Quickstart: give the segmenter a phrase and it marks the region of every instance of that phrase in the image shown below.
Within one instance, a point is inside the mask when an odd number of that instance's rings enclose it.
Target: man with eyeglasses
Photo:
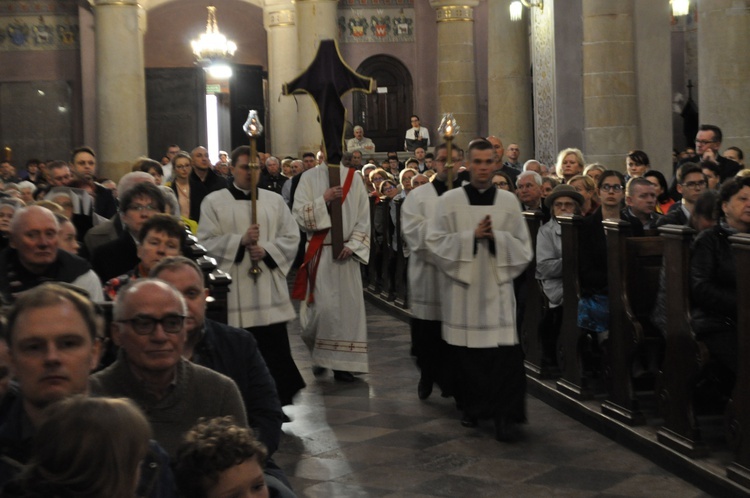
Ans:
[[[424,127],[420,125],[420,120],[418,116],[414,115],[410,116],[411,127],[406,132],[404,146],[406,151],[410,152],[414,152],[417,147],[426,148],[430,146],[430,140],[429,131]]]
[[[700,166],[694,163],[685,163],[678,169],[676,178],[677,182],[676,188],[681,195],[683,199],[674,203],[670,208],[667,214],[659,219],[656,227],[668,224],[684,225],[688,225],[695,207],[695,203],[702,193],[707,189],[708,183],[707,179]]]
[[[149,278],[137,280],[120,291],[115,302],[112,329],[112,340],[120,349],[117,359],[113,364],[91,377],[91,391],[99,395],[129,398],[137,403],[147,415],[156,440],[173,457],[184,434],[202,417],[232,416],[236,424],[247,428],[247,419],[240,393],[234,381],[219,373],[192,363],[182,357],[187,331],[185,320],[188,312],[182,294],[166,282]]]
[[[718,126],[707,124],[701,124],[695,140],[696,149],[695,149],[698,160],[711,161],[719,165],[721,181],[734,177],[742,168],[738,163],[721,155],[719,151],[721,146],[723,136],[721,130]],[[689,157],[681,162],[681,164],[688,162],[697,162],[694,157]]]
[[[103,301],[103,292],[99,281],[90,264],[84,259],[59,249],[59,224],[51,210],[38,206],[29,206],[16,211],[10,225],[9,247],[0,253],[0,300],[6,304],[13,302],[17,294],[49,281],[65,282],[80,288],[87,292],[93,301]]]
[[[156,213],[165,213],[165,199],[159,188],[152,183],[142,182],[135,185],[122,195],[119,211],[120,220],[124,228],[117,239],[113,240],[98,247],[93,254],[91,261],[94,270],[99,276],[102,282],[126,273],[133,269],[139,262],[136,243],[137,235],[144,223]]]

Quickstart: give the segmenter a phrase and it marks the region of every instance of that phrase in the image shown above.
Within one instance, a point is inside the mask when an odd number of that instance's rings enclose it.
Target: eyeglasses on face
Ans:
[[[716,143],[716,140],[695,140],[695,143],[699,145],[705,145],[713,143]]]
[[[157,209],[153,206],[149,204],[147,205],[139,205],[135,204],[130,206],[126,209],[133,211],[137,211],[139,212],[146,211],[156,211]]]
[[[164,332],[171,334],[177,334],[182,330],[185,319],[184,315],[171,314],[165,316],[160,319],[145,315],[137,316],[133,318],[127,319],[116,320],[116,322],[129,324],[135,333],[139,335],[149,335],[154,332],[157,324],[161,325]]]
[[[508,182],[504,181],[500,181],[496,182],[493,182],[493,185],[497,187],[506,187],[509,185]]]
[[[699,181],[694,181],[686,182],[682,184],[683,186],[691,189],[702,188],[706,187],[707,186],[707,182],[703,180]]]
[[[618,184],[618,185],[603,184],[600,189],[606,192],[620,192],[623,190],[623,186]]]

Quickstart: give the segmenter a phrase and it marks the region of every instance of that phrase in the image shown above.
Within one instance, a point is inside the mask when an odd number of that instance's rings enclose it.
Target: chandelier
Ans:
[[[211,64],[218,60],[225,60],[231,58],[236,51],[237,46],[234,42],[227,39],[219,30],[216,18],[216,8],[213,6],[208,6],[208,16],[206,28],[206,32],[200,35],[199,39],[191,41],[192,50],[197,59],[197,63],[206,65]]]

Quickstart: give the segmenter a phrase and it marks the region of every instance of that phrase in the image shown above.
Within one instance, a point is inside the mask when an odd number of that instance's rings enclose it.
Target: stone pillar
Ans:
[[[521,162],[534,157],[533,126],[529,46],[528,16],[521,22],[511,22],[507,6],[504,2],[489,2],[488,57],[488,124],[489,134],[500,137],[507,149],[508,143],[518,143],[521,150]]]
[[[298,52],[295,8],[292,0],[272,0],[265,3],[264,10],[264,26],[266,30],[268,39],[268,67],[270,122],[269,132],[270,144],[270,151],[278,157],[290,156],[296,156],[298,151],[298,141],[297,128],[294,124],[297,117],[296,113],[297,109],[293,98],[280,96],[283,84],[292,80],[299,74],[296,64],[289,64],[289,61],[297,61],[299,57]]]
[[[750,154],[750,97],[750,53],[747,49],[750,44],[750,7],[747,3],[729,0],[701,0],[698,4],[698,30],[699,100],[700,123],[718,125],[723,131],[723,147],[736,146],[742,149],[746,155]]]
[[[623,168],[625,154],[632,149],[643,149],[650,155],[653,168],[668,172],[671,168],[671,82],[669,4],[644,0],[583,0],[584,151],[587,163],[600,162],[611,168]]]
[[[135,0],[95,0],[95,14],[97,121],[98,138],[97,153],[100,176],[117,179],[129,171],[131,165],[137,157],[148,154],[144,61],[143,52],[143,34],[145,30],[145,13]]]
[[[321,40],[338,38],[337,13],[337,0],[295,0],[296,11],[299,59],[298,70],[294,77],[306,70],[313,60],[316,54]],[[298,110],[296,117],[296,125],[289,128],[298,134],[298,145],[300,156],[302,152],[315,152],[319,150],[322,140],[322,133],[317,109],[311,97],[306,95],[297,95]],[[282,97],[294,102],[294,96]]]
[[[477,100],[473,22],[474,7],[478,5],[478,0],[470,0],[458,2],[451,0],[430,0],[430,4],[436,11],[437,25],[438,85],[439,107],[441,113],[452,112],[462,130],[456,139],[456,144],[464,148],[478,134],[478,123]],[[441,140],[435,130],[430,130],[432,142],[437,145]]]

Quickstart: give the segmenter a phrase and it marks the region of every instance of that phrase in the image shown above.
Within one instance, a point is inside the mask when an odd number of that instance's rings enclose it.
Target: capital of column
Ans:
[[[294,9],[284,9],[266,13],[264,21],[264,26],[266,30],[276,27],[293,26],[296,24],[296,15]]]
[[[431,0],[430,4],[436,11],[437,23],[448,22],[474,22],[474,9],[478,4],[479,0],[469,0],[458,3],[454,0]]]

